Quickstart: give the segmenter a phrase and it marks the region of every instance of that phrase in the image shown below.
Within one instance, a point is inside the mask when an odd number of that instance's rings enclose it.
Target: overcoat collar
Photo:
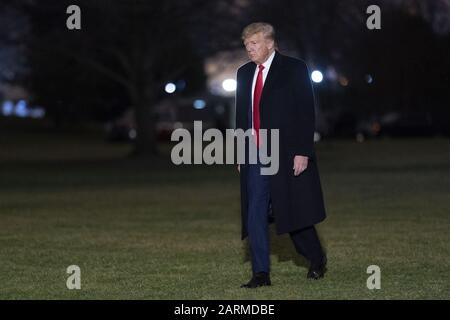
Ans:
[[[263,88],[260,102],[261,106],[264,104],[264,99],[274,86],[276,83],[276,81],[281,65],[282,56],[276,49],[274,57],[265,81]],[[257,65],[256,63],[252,62],[252,67],[250,67],[246,77],[247,86],[245,87],[249,88],[250,100],[251,102],[252,92],[252,84],[255,71],[256,71]]]

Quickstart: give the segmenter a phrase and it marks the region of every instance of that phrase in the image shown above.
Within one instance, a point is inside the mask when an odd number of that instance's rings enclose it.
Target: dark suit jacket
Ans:
[[[326,215],[314,147],[315,116],[314,97],[308,69],[305,63],[301,60],[286,56],[276,52],[264,85],[260,103],[260,123],[261,129],[267,129],[270,135],[270,129],[278,129],[280,138],[279,145],[279,169],[277,174],[270,176],[270,187],[272,207],[278,234],[296,230],[313,225],[325,219]],[[257,67],[255,63],[250,62],[238,68],[237,75],[236,106],[236,128],[247,130],[251,122],[249,118],[251,107],[252,84],[254,73]],[[247,165],[242,164],[240,172],[242,229],[242,240],[247,236]],[[293,173],[293,159],[295,155],[301,155],[309,157],[308,168],[297,177]]]

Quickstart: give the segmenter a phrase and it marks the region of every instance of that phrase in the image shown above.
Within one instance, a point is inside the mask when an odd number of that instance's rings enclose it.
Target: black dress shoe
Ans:
[[[312,264],[309,269],[307,276],[308,279],[312,279],[317,280],[324,277],[324,275],[326,271],[327,258],[325,256],[323,260],[320,264],[316,265],[314,265]]]
[[[241,288],[256,288],[262,286],[270,286],[271,284],[270,278],[269,274],[264,272],[259,272],[261,273],[256,273],[248,283],[241,285]]]

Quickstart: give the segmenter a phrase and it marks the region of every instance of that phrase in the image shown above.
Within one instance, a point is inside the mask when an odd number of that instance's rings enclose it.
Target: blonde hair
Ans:
[[[256,22],[250,24],[244,28],[241,35],[241,39],[244,40],[249,37],[257,33],[262,32],[265,38],[273,40],[275,43],[275,30],[273,26],[271,24],[263,22]]]

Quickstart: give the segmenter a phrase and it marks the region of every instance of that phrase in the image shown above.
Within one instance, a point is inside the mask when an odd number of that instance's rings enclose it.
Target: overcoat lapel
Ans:
[[[276,51],[266,79],[263,88],[260,103],[260,111],[261,113],[264,106],[264,102],[267,97],[275,86],[276,85],[279,72],[281,65],[281,59],[280,54]]]
[[[252,86],[253,78],[256,67],[257,67],[255,63],[252,63],[252,67],[249,67],[248,70],[244,76],[243,82],[244,84],[244,92],[246,92],[245,99],[246,99],[245,104],[247,106],[245,114],[245,127],[247,127],[247,124],[249,120],[248,116],[251,114],[252,93]]]
[[[276,87],[278,77],[281,66],[281,54],[276,50],[274,58],[270,67],[269,72],[263,86],[260,103],[260,111],[261,113],[264,107],[264,101],[270,93],[272,89]],[[245,124],[248,120],[248,114],[251,114],[251,110],[252,96],[252,85],[254,76],[257,66],[254,62],[251,67],[249,67],[244,79],[244,92],[247,92],[246,97],[247,112],[245,114]]]

